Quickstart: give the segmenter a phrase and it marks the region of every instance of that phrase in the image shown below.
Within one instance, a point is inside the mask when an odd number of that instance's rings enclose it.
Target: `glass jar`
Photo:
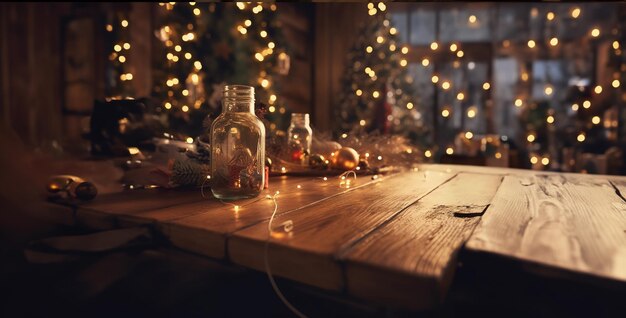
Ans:
[[[312,130],[310,126],[309,115],[308,113],[293,113],[291,117],[291,124],[288,130],[288,148],[290,157],[292,161],[303,165],[306,164],[306,159],[310,152],[312,137]]]
[[[265,144],[265,126],[254,114],[254,87],[239,85],[226,85],[223,91],[223,111],[214,121],[211,126],[211,190],[216,198],[230,200],[255,197],[261,192],[264,186]]]

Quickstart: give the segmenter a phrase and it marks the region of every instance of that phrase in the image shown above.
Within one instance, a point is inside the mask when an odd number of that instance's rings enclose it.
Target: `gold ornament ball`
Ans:
[[[352,148],[347,147],[343,147],[335,153],[332,159],[332,167],[336,169],[346,170],[350,170],[354,169],[358,166],[359,162],[359,154]]]

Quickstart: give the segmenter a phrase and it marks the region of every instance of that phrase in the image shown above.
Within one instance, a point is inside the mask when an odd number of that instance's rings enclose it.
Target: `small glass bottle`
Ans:
[[[254,114],[254,87],[239,85],[226,85],[223,91],[223,111],[214,121],[211,126],[211,190],[216,198],[230,200],[255,197],[262,191],[265,181],[265,126]]]
[[[306,164],[306,159],[309,154],[310,156],[310,151],[312,139],[312,130],[310,126],[309,115],[308,113],[293,113],[291,117],[291,124],[288,130],[288,146],[290,157],[292,161],[303,165]]]

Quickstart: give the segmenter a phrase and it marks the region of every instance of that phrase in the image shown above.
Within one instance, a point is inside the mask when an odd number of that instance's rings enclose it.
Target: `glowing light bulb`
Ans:
[[[445,80],[442,84],[442,88],[445,90],[449,89],[451,86],[450,82],[446,81]]]
[[[356,91],[356,95],[359,96],[363,95],[362,94],[362,90],[361,89],[357,89]]]
[[[414,106],[413,103],[409,102],[406,104],[406,108],[410,110],[413,109]]]
[[[574,19],[578,18],[581,12],[581,9],[577,7],[572,10],[571,15]]]
[[[530,161],[533,165],[534,164],[538,163],[538,158],[536,156],[532,156],[530,159]]]
[[[202,65],[200,61],[195,61],[194,63],[194,67],[198,70],[202,69]]]
[[[468,139],[472,139],[473,137],[473,133],[470,131],[469,131],[465,133],[465,138]]]
[[[429,150],[427,150],[424,152],[424,156],[428,158],[430,158],[432,156],[432,152]]]
[[[439,77],[437,75],[433,75],[431,79],[432,83],[437,83],[439,81]]]
[[[170,109],[172,108],[172,104],[170,102],[166,102],[164,105],[165,108],[169,110]]]
[[[441,113],[442,117],[446,118],[449,117],[450,113],[451,112],[447,109],[443,109]]]
[[[123,49],[122,48],[120,45],[116,44],[114,47],[114,51],[119,52]]]
[[[400,64],[402,67],[406,67],[408,63],[406,59],[402,59],[400,62]]]
[[[617,88],[620,86],[620,81],[617,79],[616,79],[612,81],[612,87]]]
[[[599,85],[595,87],[594,90],[595,93],[598,94],[602,93],[603,88],[601,88],[603,87]]]
[[[583,103],[583,108],[587,109],[591,107],[591,102],[589,100],[585,100]]]
[[[619,46],[620,46],[618,41],[614,41],[612,44],[613,49],[617,50],[618,48],[619,50]]]
[[[584,133],[580,133],[577,137],[577,141],[580,142],[584,142],[586,138],[585,134]]]
[[[390,28],[389,32],[391,35],[395,35],[397,33],[397,29],[395,27],[391,27],[393,28]]]
[[[469,109],[468,108],[467,114],[468,118],[474,118],[476,116],[477,110],[473,107]]]
[[[372,94],[372,95],[374,98],[378,98],[380,95],[381,94],[377,91],[374,91]]]
[[[189,111],[189,107],[187,105],[183,105],[181,108],[181,109],[183,112],[187,112]]]
[[[458,99],[456,100],[463,100],[465,98],[464,93],[460,92],[461,93],[458,93],[456,98]]]
[[[593,116],[592,119],[592,123],[595,125],[599,124],[601,120],[599,116]]]
[[[451,50],[449,51],[455,52],[458,48],[457,44],[453,43],[452,43],[449,48]]]
[[[476,23],[477,19],[478,18],[474,15],[470,15],[468,18],[468,22],[472,24]]]
[[[373,49],[372,46],[367,46],[366,48],[366,52],[368,53],[372,53]]]
[[[451,155],[455,152],[454,151],[453,148],[449,147],[446,149],[446,154]]]
[[[366,125],[366,121],[364,120],[360,120],[359,124],[361,125],[359,126],[365,126]]]
[[[550,162],[549,158],[545,157],[541,160],[542,165],[547,166]]]
[[[118,58],[118,59],[120,63],[124,63],[126,60],[126,58],[122,55],[121,54]]]
[[[546,122],[550,124],[554,123],[555,119],[554,120],[554,116],[550,115],[546,118]]]
[[[534,40],[529,40],[527,43],[528,47],[530,48],[534,48],[536,44]]]
[[[534,134],[528,134],[527,137],[527,141],[530,142],[534,142],[536,138]]]
[[[408,47],[407,48],[406,46],[402,48],[401,51],[402,54],[407,54],[409,50]]]
[[[121,22],[121,26],[125,28],[128,27],[129,23],[127,20],[122,20]]]
[[[579,107],[579,105],[577,104],[572,104],[571,109],[574,111],[578,111]]]
[[[261,32],[260,30],[260,35],[262,38],[266,38],[268,34],[267,31],[263,30]]]
[[[429,65],[430,61],[426,58],[424,58],[423,60],[422,58],[421,64],[425,67]]]
[[[461,50],[460,50],[455,54],[458,55],[456,56],[460,58],[464,56],[464,52]]]
[[[248,19],[244,21],[244,25],[247,27],[250,27],[252,25],[252,21]]]
[[[552,12],[548,12],[546,17],[547,19],[547,20],[551,21],[555,18],[555,14]]]
[[[591,35],[593,37],[598,37],[600,34],[600,30],[598,28],[594,28],[593,30],[592,28]]]
[[[548,87],[545,87],[544,91],[546,95],[552,95],[553,91],[553,88],[550,86],[546,86]]]
[[[557,38],[556,37],[552,37],[554,38],[551,38],[549,42],[551,46],[555,46],[558,45],[558,41],[559,42]]]

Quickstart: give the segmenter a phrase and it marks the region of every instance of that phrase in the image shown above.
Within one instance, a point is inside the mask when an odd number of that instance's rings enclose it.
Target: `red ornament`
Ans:
[[[301,162],[304,155],[304,152],[300,149],[296,149],[298,150],[294,150],[291,155],[292,161],[297,162]]]

